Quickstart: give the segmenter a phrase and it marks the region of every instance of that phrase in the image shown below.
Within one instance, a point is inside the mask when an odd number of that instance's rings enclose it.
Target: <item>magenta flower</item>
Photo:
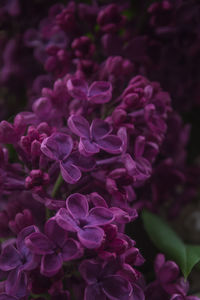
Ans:
[[[72,115],[68,119],[68,125],[73,133],[80,137],[79,151],[85,155],[89,156],[99,152],[101,149],[109,153],[116,154],[121,153],[121,149],[122,143],[121,139],[117,136],[110,134],[111,129],[108,123],[102,120],[98,119],[93,120],[90,127],[88,121],[84,117]]]
[[[81,177],[81,171],[88,171],[93,169],[95,165],[95,161],[91,158],[87,159],[78,152],[72,152],[73,146],[73,141],[70,136],[63,133],[54,133],[49,137],[43,140],[41,146],[41,150],[45,155],[51,159],[59,162],[60,166],[61,173],[65,181],[72,184],[76,183]]]
[[[119,270],[119,265],[114,262],[110,262],[103,265],[93,260],[86,260],[81,263],[79,270],[85,281],[86,281],[87,285],[84,296],[84,300],[107,300],[105,299],[114,300],[129,300],[132,293],[132,289],[131,285],[128,280],[115,273]]]
[[[101,104],[109,102],[112,97],[112,86],[110,82],[101,81],[97,81],[93,82],[91,86],[89,88],[87,82],[81,79],[73,78],[75,79],[70,79],[67,81],[67,85],[68,91],[72,97],[73,97],[80,100],[87,100],[93,103],[97,104]]]
[[[41,274],[48,276],[52,276],[56,274],[61,268],[64,261],[69,261],[78,258],[82,255],[82,251],[78,242],[68,237],[66,231],[61,228],[56,222],[53,217],[46,222],[44,230],[45,234],[38,232],[33,233],[26,238],[26,245],[30,248],[33,253],[38,255],[42,255],[41,264]]]
[[[23,229],[18,235],[16,242],[16,247],[11,243],[5,246],[2,251],[0,258],[0,268],[1,270],[9,272],[9,274],[5,284],[5,291],[10,295],[18,295],[22,297],[26,296],[27,282],[27,277],[25,272],[32,270],[36,268],[38,264],[38,260],[36,256],[27,247],[24,241],[27,235],[37,231],[36,227],[32,225]]]
[[[79,239],[82,244],[87,248],[93,249],[94,248],[98,248],[101,244],[103,240],[104,234],[103,228],[98,227],[108,224],[112,222],[114,217],[112,212],[108,208],[102,207],[95,207],[89,210],[88,202],[86,196],[76,193],[69,196],[66,201],[66,208],[61,208],[57,213],[55,217],[59,225],[64,229],[71,232],[76,232]]]

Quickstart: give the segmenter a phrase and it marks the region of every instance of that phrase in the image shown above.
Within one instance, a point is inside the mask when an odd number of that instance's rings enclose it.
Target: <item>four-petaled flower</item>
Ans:
[[[90,249],[99,247],[103,241],[104,233],[103,229],[99,227],[108,224],[112,222],[114,217],[112,212],[108,208],[102,207],[95,207],[89,210],[88,202],[87,198],[83,194],[76,193],[69,196],[66,201],[66,208],[61,208],[57,213],[55,217],[56,220],[61,227],[67,231],[76,232],[78,237],[80,241],[85,247]]]
[[[121,139],[117,136],[110,134],[112,130],[107,122],[102,120],[98,119],[93,120],[91,126],[90,126],[88,122],[84,117],[72,115],[68,119],[68,125],[72,132],[80,137],[79,150],[83,155],[89,156],[99,152],[101,149],[109,153],[116,154],[121,153],[121,149],[122,143]]]
[[[119,264],[114,261],[107,263],[102,264],[93,260],[86,260],[81,263],[79,270],[87,284],[85,291],[84,300],[104,300],[108,299],[113,300],[129,300],[132,293],[132,287],[129,281],[116,273],[120,270]]]
[[[72,152],[73,146],[73,142],[72,138],[68,135],[63,133],[54,133],[49,137],[43,140],[41,146],[41,150],[45,155],[51,159],[59,162],[62,176],[65,181],[72,184],[76,183],[81,177],[81,171],[89,171],[93,169],[95,165],[95,162],[93,158],[88,159],[82,155],[77,151]]]
[[[93,103],[97,104],[101,104],[109,102],[112,97],[112,86],[110,82],[102,81],[96,81],[92,83],[90,87],[89,88],[87,82],[81,79],[75,78],[67,80],[67,84],[68,92],[69,92],[71,96],[79,100],[87,100]]]
[[[61,269],[63,262],[78,258],[82,256],[82,250],[78,242],[71,238],[68,239],[67,232],[60,227],[57,223],[53,217],[46,222],[44,230],[45,234],[38,232],[33,233],[26,238],[26,245],[30,248],[32,252],[38,255],[42,255],[41,264],[41,274],[52,277],[54,275]]]
[[[36,226],[31,225],[31,226],[24,228],[18,235],[16,242],[16,248],[11,242],[3,248],[0,258],[0,269],[4,271],[8,271],[9,273],[8,277],[5,284],[5,290],[7,294],[14,296],[24,297],[26,295],[27,285],[27,278],[26,271],[32,270],[36,268],[39,262],[37,256],[31,252],[29,248],[25,245],[25,238],[32,233],[36,232],[37,230]]]

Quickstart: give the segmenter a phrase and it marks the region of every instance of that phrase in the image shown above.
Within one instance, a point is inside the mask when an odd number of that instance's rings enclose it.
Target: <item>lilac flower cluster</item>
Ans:
[[[197,296],[187,296],[189,289],[188,283],[179,276],[178,266],[173,261],[166,261],[162,254],[158,255],[155,262],[156,280],[149,283],[140,269],[145,260],[131,237],[126,234],[125,226],[135,220],[143,206],[158,212],[167,203],[169,216],[176,216],[182,206],[197,193],[197,182],[192,177],[193,173],[186,163],[186,147],[189,137],[189,125],[184,125],[178,114],[173,110],[168,92],[164,91],[158,82],[149,80],[144,75],[150,64],[146,51],[146,37],[137,35],[131,27],[133,23],[124,13],[131,3],[99,5],[95,0],[91,5],[71,1],[66,5],[56,3],[49,8],[48,16],[40,21],[40,25],[22,31],[25,45],[32,50],[31,62],[36,60],[41,69],[27,78],[31,85],[24,83],[29,93],[29,110],[17,113],[12,122],[4,120],[0,122],[0,191],[1,195],[0,230],[1,243],[0,266],[0,300],[53,299],[100,300],[156,300],[162,298],[168,300],[199,300]],[[20,1],[13,0],[3,3],[0,15],[16,17],[20,11]],[[157,19],[152,17],[151,24],[155,23]],[[149,14],[157,10],[151,7]]]

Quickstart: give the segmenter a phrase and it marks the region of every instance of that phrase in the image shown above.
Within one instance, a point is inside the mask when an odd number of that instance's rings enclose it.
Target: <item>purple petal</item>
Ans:
[[[98,146],[94,143],[90,142],[90,140],[89,139],[81,138],[79,144],[79,149],[80,153],[81,153],[86,156],[90,156],[99,152],[100,151]]]
[[[0,300],[17,300],[17,298],[4,293],[5,294],[1,294],[0,296]]]
[[[78,231],[78,237],[81,243],[87,248],[92,249],[100,247],[101,244],[103,240],[104,232],[101,228],[97,227],[87,227],[89,228],[85,228]]]
[[[34,233],[32,234],[26,238],[26,245],[30,248],[32,252],[39,255],[50,254],[54,252],[53,249],[55,248],[55,244],[45,235],[42,233]]]
[[[104,121],[99,119],[96,119],[92,121],[91,128],[90,127],[91,133],[91,137],[97,141],[102,138],[107,136],[112,130],[112,129],[108,123]]]
[[[136,158],[139,157],[143,156],[145,145],[145,137],[141,136],[138,136],[136,139],[134,147],[134,154]]]
[[[158,275],[161,282],[165,283],[172,282],[177,279],[177,278],[179,274],[179,268],[175,262],[171,261],[168,261],[164,263],[164,264],[160,269]]]
[[[90,200],[94,206],[106,207],[107,208],[108,206],[106,202],[103,197],[98,194],[99,193],[94,192],[90,194],[89,197]]]
[[[5,287],[6,293],[11,294],[9,295],[14,295],[18,298],[20,299],[27,295],[27,277],[25,273],[24,272],[20,272],[18,269],[16,269],[10,272],[6,282]]]
[[[78,258],[82,255],[82,251],[80,247],[80,244],[76,241],[72,239],[68,239],[64,245],[63,250],[62,248],[62,253],[63,261],[67,261]]]
[[[88,94],[88,100],[94,103],[98,104],[105,103],[109,102],[112,97],[112,86],[110,82],[99,81],[97,82],[93,82],[89,89]]]
[[[60,162],[60,167],[61,173],[63,178],[67,183],[74,184],[81,178],[81,173],[80,169],[69,161],[67,159],[66,163],[65,161]]]
[[[49,137],[43,140],[42,144],[41,145],[41,150],[45,155],[51,159],[56,160],[62,160],[70,155],[71,152],[73,147],[73,142],[71,137],[63,133],[54,133]]]
[[[16,243],[17,245],[17,247],[20,251],[23,247],[24,249],[25,239],[26,237],[35,232],[39,232],[39,230],[36,226],[32,225],[27,227],[26,227],[22,230],[21,231],[18,235]]]
[[[80,100],[87,100],[88,87],[87,83],[83,80],[74,78],[75,79],[70,79],[67,81],[67,85],[68,91],[72,97],[73,97]]]
[[[164,264],[165,262],[165,258],[164,254],[159,253],[158,255],[157,253],[157,255],[154,262],[154,267],[156,275],[159,276],[158,273],[159,275],[159,271]]]
[[[127,149],[128,139],[127,135],[127,131],[125,127],[120,127],[117,133],[118,137],[120,138],[122,142],[122,146],[121,149],[122,147],[122,152],[125,153],[126,153]]]
[[[75,220],[78,219],[82,219],[86,218],[86,217],[88,213],[88,202],[86,196],[82,195],[78,193],[76,193],[69,196],[66,201],[66,206],[68,210],[68,211],[72,216]]]
[[[67,231],[76,232],[79,228],[76,223],[70,215],[68,214],[67,209],[63,208],[60,208],[55,217],[56,221],[60,227]]]
[[[45,225],[45,233],[51,241],[53,241],[57,246],[62,247],[65,243],[67,239],[67,234],[65,230],[58,225],[55,218],[52,218],[48,220]]]
[[[86,226],[91,225],[96,226],[100,226],[108,224],[113,221],[114,216],[112,212],[107,208],[103,207],[95,207],[90,210],[88,218],[87,217],[88,225]]]
[[[17,249],[12,245],[9,245],[4,248],[3,247],[2,253],[0,257],[0,269],[2,269],[4,271],[9,271],[14,269],[21,264],[20,257],[20,255]]]
[[[90,137],[90,131],[89,129],[90,127],[88,122],[84,117],[80,116],[73,115],[68,118],[68,125],[72,132],[80,137],[81,137],[89,139]]]
[[[114,135],[110,135],[106,137],[105,137],[102,139],[98,140],[98,142],[97,143],[100,148],[109,153],[116,154],[117,154],[121,153],[122,149],[121,150],[122,143],[121,139],[118,137]]]
[[[41,274],[46,275],[44,276],[50,277],[54,275],[59,271],[62,266],[63,261],[62,258],[61,254],[54,253],[56,254],[48,254],[43,256],[41,260]]]
[[[80,265],[79,270],[81,274],[85,281],[89,284],[96,283],[99,275],[101,272],[101,264],[96,262],[97,261],[89,260],[84,260]]]
[[[128,300],[132,292],[132,288],[130,284],[127,280],[122,277],[118,275],[116,275],[106,276],[103,282],[102,288],[107,297],[111,300]]]
[[[131,296],[130,300],[145,300],[145,296],[143,291],[142,288],[135,284],[133,285],[133,289],[132,298]]]
[[[84,296],[84,300],[106,300],[106,296],[105,295],[98,284],[91,284],[93,285],[88,285],[85,290]]]
[[[71,156],[70,157],[70,158],[72,161],[74,165],[78,166],[80,170],[85,171],[90,171],[94,169],[96,163],[94,158],[90,157],[86,157],[82,155],[77,151],[73,152]]]

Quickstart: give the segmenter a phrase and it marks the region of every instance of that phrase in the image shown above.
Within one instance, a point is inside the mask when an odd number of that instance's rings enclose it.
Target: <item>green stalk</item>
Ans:
[[[55,197],[57,192],[63,181],[62,175],[60,173],[57,179],[53,188],[51,196],[52,196],[53,199]]]

